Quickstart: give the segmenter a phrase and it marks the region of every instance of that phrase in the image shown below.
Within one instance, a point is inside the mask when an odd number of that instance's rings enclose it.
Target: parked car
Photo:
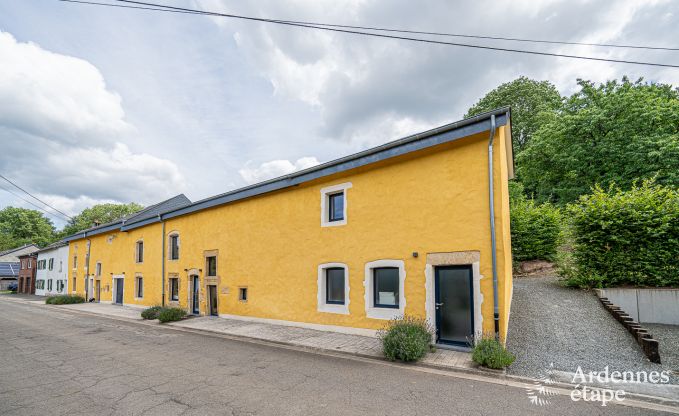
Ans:
[[[10,283],[7,288],[7,290],[12,291],[17,291],[18,289],[18,283],[13,282],[15,283]]]

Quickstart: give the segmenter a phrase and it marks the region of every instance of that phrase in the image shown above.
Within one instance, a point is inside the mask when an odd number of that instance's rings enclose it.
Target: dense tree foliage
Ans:
[[[549,200],[563,204],[574,201],[581,195],[589,193],[596,183],[605,188],[614,183],[623,189],[629,189],[635,180],[655,177],[659,184],[679,185],[679,92],[669,85],[645,83],[641,80],[632,82],[624,77],[621,82],[611,81],[598,86],[588,81],[578,80],[581,90],[566,100],[562,109],[553,113],[542,113],[541,124],[522,153],[517,154],[516,160],[518,176],[528,192],[541,201]]]
[[[35,210],[13,207],[6,207],[0,211],[0,250],[6,250],[26,244],[33,243],[39,246],[44,246],[54,241],[55,237],[55,228],[51,221],[40,212]]]
[[[511,106],[512,114],[512,133],[514,141],[514,149],[518,154],[529,143],[534,132],[539,128],[544,112],[552,113],[559,109],[562,101],[562,97],[553,85],[547,81],[537,81],[525,77],[521,77],[513,81],[501,85],[488,93],[472,107],[468,111],[464,117],[468,117],[505,106]]]
[[[117,220],[127,215],[137,212],[144,207],[136,203],[120,204],[107,203],[105,204],[99,204],[85,209],[79,214],[73,217],[71,221],[66,225],[61,233],[62,236],[67,236],[78,232],[88,228],[92,227],[95,222],[101,224]]]

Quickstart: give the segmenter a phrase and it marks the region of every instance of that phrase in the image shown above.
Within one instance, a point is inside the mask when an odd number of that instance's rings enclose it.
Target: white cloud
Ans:
[[[3,150],[0,154],[0,171],[27,189],[54,202],[56,207],[72,214],[89,204],[99,201],[138,202],[146,205],[181,192],[185,186],[182,174],[174,162],[149,154],[132,152],[126,142],[137,140],[136,129],[125,120],[120,95],[107,89],[102,73],[88,61],[48,51],[33,43],[18,42],[10,33],[0,32],[0,138]]]
[[[472,104],[492,88],[523,75],[553,81],[563,93],[573,93],[577,77],[600,81],[625,75],[669,82],[679,82],[678,74],[658,68],[506,53],[365,37],[214,17],[213,21],[225,30],[235,32],[238,45],[253,64],[274,86],[276,94],[308,103],[319,109],[323,125],[321,134],[359,147],[399,137],[398,131],[407,131],[409,126],[426,128],[459,119]],[[494,2],[433,2],[426,5],[405,0],[340,2],[300,0],[264,0],[253,3],[236,3],[213,0],[195,0],[204,9],[272,18],[324,22],[363,26],[397,27],[407,29],[586,42],[656,44],[663,39],[672,39],[670,32],[679,35],[676,27],[662,17],[670,13],[672,3],[665,0],[642,2],[631,0],[619,2],[614,13],[605,2],[554,0],[539,2],[525,0],[505,4]],[[524,49],[636,60],[667,61],[667,56],[648,51],[494,41],[494,45]],[[465,43],[488,44],[492,42],[457,38],[435,38]],[[483,16],[482,27],[474,16]]]
[[[319,164],[319,161],[314,157],[304,157],[299,159],[294,163],[288,160],[274,160],[263,163],[256,167],[251,167],[251,162],[246,163],[245,167],[239,170],[241,177],[249,184],[260,182],[269,179],[284,175],[300,170],[312,167]]]

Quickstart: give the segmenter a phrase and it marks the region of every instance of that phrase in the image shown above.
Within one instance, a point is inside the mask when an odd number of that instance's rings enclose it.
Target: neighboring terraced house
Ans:
[[[37,256],[36,252],[33,252],[19,256],[20,266],[18,281],[17,292],[25,294],[31,294],[35,293],[36,285],[36,278]]]
[[[64,241],[59,241],[45,247],[37,252],[37,261],[36,286],[35,295],[49,296],[68,293],[68,243]]]
[[[405,314],[429,318],[436,327],[438,344],[465,344],[473,335],[497,330],[504,339],[509,319],[512,289],[508,180],[514,175],[509,110],[505,108],[417,134],[301,171],[189,204],[182,195],[160,204],[149,212],[69,236],[69,268],[74,291],[105,302],[139,306],[162,304],[185,308],[189,313],[214,315],[257,321],[270,321],[342,332],[372,334],[389,319]]]

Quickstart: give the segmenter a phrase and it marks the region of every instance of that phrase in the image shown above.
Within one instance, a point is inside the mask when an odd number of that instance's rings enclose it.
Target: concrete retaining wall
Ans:
[[[606,298],[626,312],[631,317],[637,322],[646,323],[655,323],[679,325],[679,289],[638,289],[610,288],[600,290],[601,296]]]

